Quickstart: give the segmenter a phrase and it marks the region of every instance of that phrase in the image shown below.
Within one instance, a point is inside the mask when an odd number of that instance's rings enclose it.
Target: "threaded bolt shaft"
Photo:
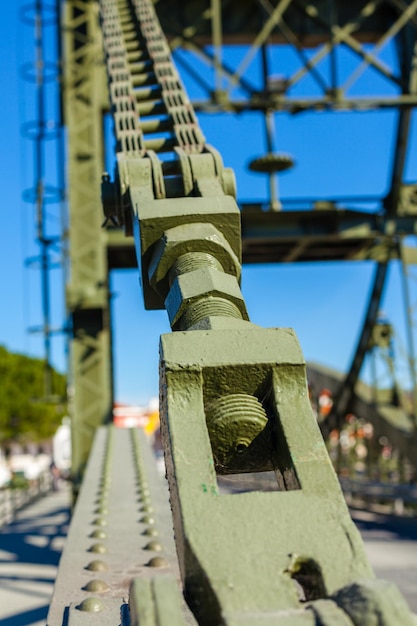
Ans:
[[[238,393],[219,397],[206,407],[206,419],[216,465],[220,471],[225,470],[236,464],[237,458],[246,451],[255,439],[264,429],[268,421],[265,410],[260,401],[255,396]]]

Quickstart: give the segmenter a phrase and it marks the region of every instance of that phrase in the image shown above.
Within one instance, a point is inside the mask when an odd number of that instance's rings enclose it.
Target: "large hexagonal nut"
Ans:
[[[149,281],[149,267],[155,247],[163,236],[165,232],[182,224],[195,224],[199,223],[210,224],[217,228],[229,244],[237,258],[241,260],[241,214],[234,198],[225,195],[221,196],[199,197],[193,196],[156,199],[149,198],[149,192],[142,169],[138,174],[135,167],[128,171],[121,184],[122,194],[125,185],[128,184],[130,203],[132,208],[133,226],[135,237],[135,244],[141,277],[145,309],[163,309],[166,293],[162,296],[153,288]],[[148,160],[139,158],[139,162]]]
[[[241,267],[240,261],[223,235],[216,227],[209,223],[192,223],[177,226],[166,231],[155,246],[148,272],[149,281],[152,287],[164,298],[169,290],[169,272],[179,257],[190,252],[201,252],[210,254],[219,262],[224,272],[240,281]]]
[[[171,326],[174,329],[181,318],[192,305],[205,298],[218,297],[228,301],[235,305],[243,320],[249,320],[245,303],[236,277],[208,267],[193,271],[177,276],[173,283],[165,301],[165,305],[169,318]]]

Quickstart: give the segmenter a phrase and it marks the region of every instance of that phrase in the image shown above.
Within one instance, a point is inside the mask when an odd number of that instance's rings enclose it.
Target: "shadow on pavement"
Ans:
[[[13,522],[0,529],[0,626],[26,626],[46,621],[53,585],[70,517],[70,508],[64,504],[69,500],[64,493],[57,492],[37,501],[21,511]]]
[[[47,603],[45,606],[40,607],[17,614],[7,618],[3,618],[1,621],[2,626],[27,626],[36,623],[40,621],[46,622],[49,606]]]
[[[350,508],[350,512],[353,520],[360,531],[364,531],[380,533],[387,533],[387,537],[392,540],[394,538],[399,541],[417,541],[417,517],[402,517],[393,515],[370,512],[366,512],[361,509]],[[377,533],[377,538],[382,539]]]

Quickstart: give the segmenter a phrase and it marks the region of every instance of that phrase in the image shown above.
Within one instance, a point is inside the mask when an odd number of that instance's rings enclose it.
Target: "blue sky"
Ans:
[[[3,86],[1,130],[3,148],[1,166],[3,217],[0,232],[0,289],[3,296],[0,311],[0,343],[15,351],[42,357],[42,338],[27,332],[29,327],[41,324],[39,271],[25,267],[25,259],[36,255],[34,207],[22,201],[22,190],[31,186],[33,177],[31,143],[22,139],[19,130],[22,123],[30,120],[33,109],[33,87],[19,79],[19,66],[33,59],[32,30],[17,21],[18,7],[13,3],[5,3],[0,27],[0,79]],[[252,321],[258,325],[292,327],[297,331],[305,358],[342,370],[348,367],[365,307],[374,267],[371,263],[347,262],[274,266],[248,266],[243,269],[242,287]],[[374,113],[318,113],[293,116],[282,114],[276,116],[276,151],[292,153],[296,161],[295,169],[279,178],[280,194],[282,198],[366,195],[382,195],[387,192],[392,155],[395,114],[391,112]],[[165,312],[144,312],[137,273],[132,270],[112,274],[116,391],[116,398],[121,402],[143,403],[158,393],[158,343],[160,333],[170,332]],[[216,115],[202,117],[201,122],[206,137],[222,154],[225,165],[235,167],[238,186],[238,197],[242,200],[265,200],[268,186],[261,176],[247,172],[248,159],[263,153],[263,128],[260,116],[243,114],[224,117]],[[397,264],[393,263],[382,309],[395,325],[403,346],[403,313]],[[54,326],[59,327],[63,321],[63,291],[58,270],[51,274],[53,293],[51,306]],[[417,160],[414,124],[412,134],[413,139],[407,163],[406,181],[415,181]],[[59,335],[53,342],[53,361],[61,370],[65,368],[64,341]],[[56,230],[60,220],[52,207],[48,213],[48,229]],[[371,78],[362,77],[357,89],[366,92]],[[282,61],[285,68],[294,62],[289,53]],[[353,61],[347,57],[346,67]]]

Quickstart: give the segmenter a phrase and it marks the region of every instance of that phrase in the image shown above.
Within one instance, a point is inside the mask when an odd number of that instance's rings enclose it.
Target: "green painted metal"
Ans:
[[[169,39],[177,37],[183,30],[185,37],[207,41],[212,35],[213,8],[209,11],[206,4],[200,0],[187,0],[181,3],[181,11],[175,11],[179,5],[178,0],[160,0],[156,3],[159,18],[165,32]],[[329,33],[323,26],[329,18],[329,10],[326,5],[318,2],[301,5],[294,0],[286,11],[285,19],[288,29],[278,29],[272,33],[274,42],[287,43],[291,33],[297,34],[305,47],[316,46],[328,41]],[[342,26],[345,22],[352,23],[356,28],[350,29],[358,34],[358,40],[372,43],[385,33],[387,24],[392,17],[392,13],[387,6],[378,7],[379,3],[373,2],[365,3],[367,11],[364,17],[360,20],[360,12],[364,7],[364,3],[359,1],[336,0],[332,3],[339,20],[338,25]],[[259,32],[260,16],[261,12],[259,4],[256,0],[246,0],[242,2],[238,0],[230,0],[223,8],[222,24],[223,28],[223,40],[227,43],[249,43]],[[263,0],[261,6],[264,12],[272,12],[273,7],[278,4]],[[410,5],[408,0],[403,7]]]
[[[179,47],[185,47],[217,71],[202,76],[193,69],[193,63],[179,55],[177,61],[205,93],[205,98],[194,104],[199,111],[285,111],[295,113],[302,111],[337,110],[352,110],[357,111],[389,107],[405,109],[405,116],[400,116],[397,147],[399,156],[405,153],[401,142],[407,129],[407,110],[416,104],[415,91],[409,87],[415,36],[413,24],[417,5],[411,1],[389,6],[381,2],[348,2],[342,1],[301,3],[297,0],[281,0],[273,3],[268,0],[248,0],[244,3],[234,0],[222,4],[222,44],[251,44],[237,70],[228,65],[221,50],[208,50],[205,44],[216,41],[214,25],[216,7],[209,11],[201,0],[191,0],[181,4],[181,11],[175,11],[176,3],[172,0],[159,0],[156,6],[164,30],[174,51]],[[247,69],[266,43],[288,45],[299,62],[299,68],[278,77],[272,72],[268,77],[266,89],[258,89]],[[387,85],[391,83],[396,92],[363,96],[349,89],[368,67],[382,77]],[[377,51],[394,37],[398,52],[399,73],[394,65],[381,62]],[[344,71],[337,51],[340,47],[347,49],[360,63],[348,76]],[[308,75],[313,89],[299,98],[291,89]],[[236,83],[240,88],[239,99],[230,92]],[[330,67],[329,73],[322,72],[323,62]],[[219,73],[222,79],[222,89],[217,88]],[[394,166],[395,171],[401,160],[401,156]]]
[[[200,625],[268,624],[369,624],[381,613],[385,624],[411,624],[410,613],[395,587],[389,609],[380,602],[384,587],[375,581],[358,532],[353,524],[309,402],[304,359],[292,330],[262,329],[250,323],[240,288],[240,216],[235,200],[234,177],[223,166],[220,156],[205,143],[169,55],[168,49],[150,0],[102,0],[102,20],[111,97],[116,116],[118,167],[113,191],[106,180],[106,216],[112,214],[134,233],[146,308],[166,308],[174,334],[161,337],[161,430],[164,444],[176,544],[185,597]],[[273,471],[276,491],[221,495],[216,475]],[[159,603],[168,612],[171,600],[162,600],[163,593],[155,583],[135,583],[131,600],[139,623],[166,623],[158,618]],[[290,2],[281,0],[259,36],[265,38]],[[151,136],[156,128],[155,107],[169,134],[163,140]],[[177,607],[177,595],[168,581],[168,595]],[[360,616],[348,604],[362,601]],[[171,153],[171,159],[160,160],[158,152]],[[178,101],[183,117],[173,103]]]
[[[183,614],[182,607],[183,599],[180,593],[175,577],[164,575],[166,576],[155,577],[151,579],[135,579],[130,590],[130,597],[129,604],[132,626],[186,626],[186,622]]]
[[[140,225],[140,229],[135,227],[138,260],[140,264],[145,305],[149,309],[164,308],[164,299],[168,279],[164,287],[164,279],[175,262],[182,254],[194,252],[205,252],[218,258],[221,265],[223,260],[226,273],[240,278],[240,215],[234,199],[228,196],[208,198],[202,197],[192,197],[180,199],[168,199],[143,201],[143,192],[137,184],[138,178],[131,175],[132,186],[130,192],[136,219],[133,224]],[[158,292],[150,286],[150,280],[156,284]],[[161,289],[163,295],[158,294]]]
[[[349,624],[346,608],[351,586],[373,578],[360,538],[351,520],[309,403],[303,358],[294,334],[289,330],[261,329],[246,323],[246,327],[178,333],[161,338],[161,416],[178,554],[187,599],[196,614],[199,624],[301,624],[310,623]],[[216,481],[216,442],[210,441],[206,420],[213,402],[235,393],[251,395],[262,405],[268,418],[263,453],[275,470],[280,491],[221,495]],[[395,616],[387,614],[386,624],[412,623],[405,604],[393,590],[399,609]],[[341,607],[345,613],[332,606],[331,614],[340,616],[340,621],[320,621],[319,614],[327,612],[321,603],[315,607],[316,600],[326,600]],[[355,619],[354,624],[366,624],[373,610],[370,601],[363,603],[361,620]],[[243,466],[245,454],[250,455],[250,446],[242,452],[237,439],[233,444]]]
[[[377,264],[374,276],[374,280],[366,312],[363,326],[349,370],[344,380],[343,384],[338,390],[334,402],[329,422],[329,428],[338,427],[346,414],[352,410],[352,401],[354,393],[354,387],[358,380],[360,371],[362,367],[367,351],[369,347],[373,331],[377,318],[387,275],[390,256],[388,248],[388,254],[387,258]]]
[[[71,363],[70,370],[71,387],[75,390],[71,403],[73,454],[72,469],[76,492],[81,481],[96,428],[111,419],[112,402],[111,347],[109,312],[108,273],[106,259],[106,234],[101,228],[102,218],[100,195],[100,182],[103,158],[102,113],[105,103],[105,89],[102,46],[98,21],[97,3],[89,0],[66,0],[63,21],[64,43],[64,82],[63,86],[65,124],[68,132],[68,181],[70,220],[69,249],[71,268],[70,282],[67,287],[67,306],[71,317],[72,333],[70,340]]]
[[[411,625],[411,616],[395,588],[373,578],[360,538],[351,521],[309,404],[304,361],[293,332],[281,329],[261,329],[250,323],[240,288],[241,232],[232,173],[223,167],[220,156],[207,145],[169,57],[167,46],[148,0],[101,0],[107,24],[99,26],[96,0],[66,0],[64,24],[65,52],[64,67],[65,117],[69,138],[69,180],[71,219],[70,250],[72,269],[67,302],[72,317],[73,431],[75,480],[80,481],[95,429],[111,417],[112,393],[106,237],[101,227],[99,184],[103,161],[102,110],[108,105],[103,86],[103,57],[100,38],[117,45],[116,63],[107,67],[118,143],[118,164],[115,184],[104,178],[105,213],[125,222],[127,233],[133,222],[147,308],[166,307],[174,333],[161,338],[161,386],[162,424],[179,561],[186,597],[200,624],[316,626]],[[149,473],[152,457],[143,439],[110,429],[100,429],[75,514],[48,621],[49,625],[128,625],[127,594],[132,625],[196,624],[182,600],[177,573],[166,501],[163,508],[164,525],[153,515],[164,489]],[[258,33],[250,56],[270,37],[277,41],[282,14],[305,41],[317,42],[324,28],[313,28],[307,18],[316,18],[314,4],[302,4],[304,31],[293,19],[301,5],[293,1],[261,2],[268,16],[259,33],[257,2],[228,2],[226,15],[219,0],[211,0],[211,13],[197,1],[182,3],[181,12],[161,11],[173,25],[179,14],[185,15],[189,36],[206,37],[205,21],[211,20],[215,32],[213,57],[218,81],[212,103],[219,107],[300,111],[317,107],[344,108],[401,106],[406,109],[398,133],[398,157],[393,176],[401,211],[388,220],[333,210],[336,204],[317,202],[306,230],[306,212],[295,217],[296,233],[289,245],[284,231],[294,230],[294,217],[245,212],[242,221],[251,227],[252,256],[244,249],[248,262],[266,261],[268,239],[270,260],[319,258],[324,244],[333,245],[332,256],[383,259],[396,232],[415,232],[415,214],[405,186],[398,183],[405,155],[403,140],[408,128],[409,108],[417,103],[414,87],[393,98],[347,99],[334,85],[320,98],[290,101],[272,88],[265,94],[251,92],[250,103],[230,103],[221,78],[249,90],[241,68],[235,73],[226,70],[221,55],[221,43],[242,33],[241,23],[252,24],[248,32]],[[337,2],[343,31],[326,43],[324,57],[339,42],[364,55],[358,41],[349,35],[353,30],[366,40],[383,36],[387,15],[375,11],[381,3]],[[270,471],[277,489],[267,493],[222,494],[217,475]],[[392,20],[394,30],[411,20],[416,0],[405,5]],[[371,54],[365,60],[390,80],[394,79]],[[316,58],[291,79],[294,84],[321,59]],[[204,24],[192,32],[190,16]],[[160,161],[159,153],[172,156]],[[171,565],[175,575],[165,574]],[[391,199],[394,214],[398,204]]]
[[[177,602],[188,625],[196,624],[181,597],[181,591],[177,583],[179,576],[167,489],[157,469],[149,441],[142,429],[132,430],[103,426],[97,430],[82,486],[76,504],[61,560],[47,621],[48,626],[61,626],[66,623],[67,607],[72,604],[69,623],[84,625],[90,613],[91,625],[118,626],[129,613],[128,600],[132,622],[142,624],[144,598],[136,600],[136,590],[147,585],[164,585],[166,577],[175,582],[177,593]],[[161,583],[152,581],[164,578]],[[98,611],[94,610],[94,606],[102,608]]]

